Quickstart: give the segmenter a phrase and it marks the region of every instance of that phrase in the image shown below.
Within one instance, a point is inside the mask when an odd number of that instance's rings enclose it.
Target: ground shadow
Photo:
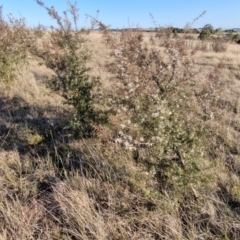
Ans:
[[[70,126],[71,114],[69,117],[63,116],[53,107],[48,109],[53,117],[47,117],[43,114],[46,110],[38,106],[30,105],[20,97],[8,98],[2,98],[0,100],[0,149],[7,151],[16,150],[21,154],[30,154],[34,157],[39,157],[43,158],[50,156],[53,161],[60,168],[70,169],[75,168],[75,169],[82,168],[84,162],[82,153],[70,148],[68,144],[73,135],[73,130]]]

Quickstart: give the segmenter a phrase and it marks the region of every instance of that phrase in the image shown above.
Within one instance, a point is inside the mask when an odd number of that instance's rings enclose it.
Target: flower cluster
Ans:
[[[176,94],[176,90],[181,87],[185,81],[191,79],[186,68],[181,68],[182,65],[188,65],[192,62],[189,54],[182,50],[184,45],[180,40],[172,38],[167,38],[165,42],[156,35],[154,44],[147,46],[143,41],[143,37],[141,32],[128,30],[120,33],[111,39],[111,33],[105,32],[104,36],[108,41],[108,45],[112,50],[113,61],[107,65],[109,71],[114,74],[117,80],[109,102],[111,108],[119,117],[121,131],[116,133],[116,137],[115,142],[120,144],[131,150],[141,147],[152,146],[159,144],[162,140],[163,129],[168,124],[168,119],[171,117],[172,111],[168,106],[168,99],[172,98]],[[164,45],[165,53],[161,52],[156,44],[157,41]]]

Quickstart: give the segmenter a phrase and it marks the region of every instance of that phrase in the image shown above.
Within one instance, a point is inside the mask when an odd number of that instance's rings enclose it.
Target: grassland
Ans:
[[[91,58],[87,62],[89,76],[99,76],[100,85],[93,89],[93,95],[97,100],[94,106],[108,111],[109,122],[100,124],[92,124],[95,133],[89,137],[80,137],[75,135],[75,128],[71,125],[76,113],[75,104],[66,103],[63,93],[52,88],[52,76],[56,76],[56,72],[32,46],[27,47],[26,59],[28,63],[16,68],[13,81],[1,81],[0,101],[0,240],[17,239],[149,239],[210,239],[240,239],[240,57],[240,46],[233,43],[226,43],[227,49],[222,52],[214,52],[211,46],[214,42],[197,40],[197,35],[192,35],[191,39],[182,33],[176,38],[167,32],[159,36],[155,33],[146,33],[129,31],[114,33],[104,28],[99,32],[90,31],[86,36],[87,40],[83,47],[91,52]],[[52,40],[49,32],[34,38],[34,43],[40,43]],[[154,76],[162,79],[163,92],[158,96],[153,92],[157,87]],[[56,46],[47,45],[49,51],[55,55]],[[132,90],[132,79],[137,80],[136,90]],[[176,51],[179,55],[180,61],[171,58]],[[124,55],[120,55],[125,46],[130,51]],[[174,76],[173,81],[169,82],[169,77]],[[127,91],[128,96],[122,101]],[[146,98],[153,93],[153,98]]]

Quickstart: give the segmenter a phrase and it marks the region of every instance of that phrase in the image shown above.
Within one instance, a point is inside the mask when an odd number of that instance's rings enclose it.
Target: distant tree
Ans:
[[[231,33],[235,33],[236,31],[233,29],[228,29],[223,32]]]
[[[213,34],[214,29],[212,25],[211,24],[207,24],[201,29],[204,30],[209,30],[211,34],[212,32]]]

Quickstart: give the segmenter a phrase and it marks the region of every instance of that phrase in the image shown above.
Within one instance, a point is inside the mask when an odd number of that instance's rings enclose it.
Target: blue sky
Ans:
[[[161,26],[168,26],[183,27],[194,19],[204,11],[207,13],[192,26],[195,27],[202,27],[206,24],[210,23],[215,28],[240,28],[240,0],[76,0],[79,8],[80,18],[79,22],[81,26],[87,26],[88,22],[86,21],[85,14],[95,15],[97,10],[100,10],[99,19],[113,28],[119,28],[131,26],[148,27],[155,27],[148,13],[152,13],[156,21]],[[48,26],[54,23],[43,8],[36,4],[35,0],[0,0],[0,5],[3,5],[3,10],[4,16],[11,13],[17,18],[21,16],[25,18],[29,26],[37,25],[39,23]],[[67,9],[66,0],[43,0],[47,6],[54,6],[60,12]]]

